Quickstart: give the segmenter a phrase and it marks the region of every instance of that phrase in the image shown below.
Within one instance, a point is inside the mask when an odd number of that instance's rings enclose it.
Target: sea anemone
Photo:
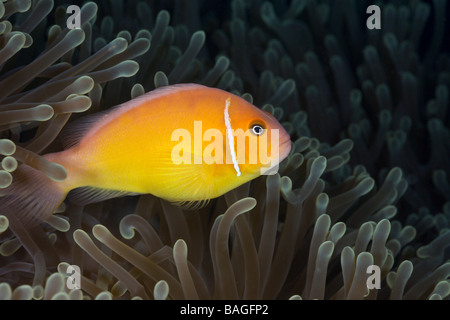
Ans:
[[[131,59],[147,51],[150,44],[149,38],[137,38],[132,42],[122,37],[118,37],[93,53],[90,36],[92,27],[91,22],[96,16],[97,6],[93,3],[88,3],[81,9],[82,21],[82,28],[72,30],[55,25],[45,30],[47,16],[53,8],[53,1],[11,1],[0,3],[1,51],[0,65],[2,65],[0,103],[0,152],[2,156],[1,185],[3,189],[2,196],[6,196],[18,163],[24,163],[42,172],[52,179],[58,181],[65,179],[66,173],[63,167],[42,158],[40,154],[54,148],[58,148],[56,138],[73,113],[82,113],[89,109],[98,110],[105,83],[124,77],[130,77],[138,72],[138,64]],[[31,237],[23,228],[20,222],[12,215],[2,218],[17,237],[2,244],[3,255],[10,255],[16,249],[19,242],[24,246],[33,258],[35,265],[33,286],[43,286],[45,278],[45,259]],[[47,43],[34,43],[33,39],[43,39],[46,31]],[[59,226],[64,229],[66,224],[60,221]],[[49,222],[54,221],[58,222],[57,217],[52,217]]]
[[[82,8],[82,29],[65,29],[65,6],[54,8],[52,1],[0,1],[0,113],[1,195],[6,195],[18,163],[25,163],[55,179],[64,179],[65,169],[39,156],[61,148],[58,136],[65,124],[78,116],[72,113],[90,113],[105,109],[160,86],[183,82],[196,82],[234,92],[275,115],[291,135],[294,144],[290,155],[281,165],[278,174],[261,177],[234,190],[201,209],[185,211],[151,195],[119,198],[85,206],[70,203],[39,226],[26,231],[14,217],[0,216],[0,235],[4,235],[0,248],[0,299],[446,299],[450,294],[448,251],[450,240],[449,132],[448,93],[450,81],[449,54],[440,51],[445,33],[446,1],[435,0],[432,6],[421,1],[399,1],[394,5],[378,1],[382,9],[382,30],[365,29],[367,1],[349,1],[344,8],[342,1],[233,1],[211,5],[205,2],[176,0],[164,2],[112,1],[87,2]],[[72,266],[80,268],[80,289],[66,284],[73,279]],[[379,267],[378,283],[368,283],[370,274]],[[431,27],[434,35],[428,44],[422,35]],[[434,25],[428,26],[427,17],[434,13]]]

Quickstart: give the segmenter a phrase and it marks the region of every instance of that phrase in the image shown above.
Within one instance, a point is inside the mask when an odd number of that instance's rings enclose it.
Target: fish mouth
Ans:
[[[279,147],[279,154],[275,162],[275,159],[272,159],[270,166],[260,168],[260,174],[263,175],[272,175],[278,172],[279,164],[280,163],[288,156],[290,152],[292,147],[292,143],[289,138],[289,140],[284,140]]]
[[[281,144],[279,149],[280,151],[279,158],[279,162],[283,161],[289,154],[291,150],[292,146],[292,142],[289,138],[288,140],[284,140]]]

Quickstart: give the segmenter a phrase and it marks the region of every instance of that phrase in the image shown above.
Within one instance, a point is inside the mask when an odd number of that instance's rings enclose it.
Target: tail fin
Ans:
[[[49,178],[43,173],[22,163],[13,174],[13,181],[11,185],[2,191],[3,196],[0,196],[0,214],[10,217],[12,214],[26,227],[32,227],[46,220],[55,211],[65,198],[67,193],[63,188],[63,183],[54,181]]]

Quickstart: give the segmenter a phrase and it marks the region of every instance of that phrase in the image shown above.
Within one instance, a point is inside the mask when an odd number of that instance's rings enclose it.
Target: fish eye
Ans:
[[[265,130],[265,128],[262,124],[258,123],[255,123],[251,125],[250,128],[251,131],[254,135],[259,136],[263,134]]]

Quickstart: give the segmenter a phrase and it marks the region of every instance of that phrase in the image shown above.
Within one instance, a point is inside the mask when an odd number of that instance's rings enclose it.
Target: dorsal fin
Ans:
[[[110,199],[120,197],[132,195],[138,195],[138,193],[134,193],[114,190],[96,188],[92,187],[82,187],[75,189],[70,192],[67,197],[69,200],[71,202],[78,205],[87,205],[87,204],[99,202]]]
[[[85,135],[87,131],[93,127],[97,123],[108,116],[108,115],[121,106],[117,106],[91,115],[84,116],[69,123],[64,127],[59,136],[62,142],[64,149],[68,149],[78,144]]]
[[[148,102],[150,100],[170,94],[185,90],[206,88],[205,86],[197,84],[190,83],[188,84],[178,84],[161,87],[146,93],[131,100],[103,111],[82,117],[67,124],[61,132],[60,135],[64,148],[67,149],[72,147],[79,143],[86,134],[93,126],[101,121],[105,123],[108,116],[117,111],[124,112],[140,105],[144,102]]]

